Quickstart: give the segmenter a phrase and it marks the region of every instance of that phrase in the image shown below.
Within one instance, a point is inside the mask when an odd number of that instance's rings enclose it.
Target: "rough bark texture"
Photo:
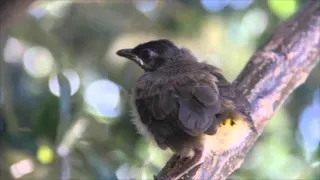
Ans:
[[[320,1],[311,1],[293,17],[284,23],[276,30],[271,38],[253,55],[244,69],[233,83],[245,94],[253,106],[252,117],[260,134],[268,121],[272,116],[276,110],[296,88],[304,82],[313,68],[318,64],[320,55]],[[247,153],[255,142],[259,135],[252,133],[241,146],[234,150],[217,155],[211,159],[208,158],[200,167],[196,168],[180,179],[225,179],[233,172],[241,166]],[[177,163],[177,157],[173,156],[159,174],[158,177],[159,178]]]

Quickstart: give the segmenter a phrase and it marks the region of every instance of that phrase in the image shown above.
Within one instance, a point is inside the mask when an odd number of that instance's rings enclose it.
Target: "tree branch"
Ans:
[[[251,103],[253,108],[252,113],[252,117],[255,122],[257,129],[260,135],[265,125],[272,116],[276,110],[296,88],[304,82],[313,68],[318,64],[320,55],[320,1],[311,1],[293,17],[281,25],[274,33],[270,40],[259,49],[253,55],[244,69],[233,83],[239,89],[245,94]],[[211,159],[207,158],[203,164],[191,171],[180,179],[225,179],[233,172],[241,166],[247,153],[252,147],[259,135],[252,133],[237,149],[231,150],[222,154],[218,154]],[[175,154],[167,163],[157,177],[161,179],[162,175],[169,171],[178,161]]]

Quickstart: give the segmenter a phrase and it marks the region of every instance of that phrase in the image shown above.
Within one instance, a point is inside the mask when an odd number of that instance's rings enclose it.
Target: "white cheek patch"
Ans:
[[[140,66],[144,66],[145,65],[143,61],[139,58],[138,57],[138,62],[142,65]]]
[[[135,56],[133,60],[137,62],[139,64],[141,64],[139,65],[143,67],[145,64],[142,59],[141,59],[137,56]]]

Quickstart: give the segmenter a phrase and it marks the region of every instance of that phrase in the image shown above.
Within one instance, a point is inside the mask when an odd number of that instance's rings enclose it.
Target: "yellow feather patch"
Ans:
[[[205,146],[209,151],[214,152],[226,151],[235,148],[241,144],[249,134],[251,130],[249,125],[248,122],[242,119],[227,119],[222,123],[220,124],[215,135],[204,135],[202,139]]]

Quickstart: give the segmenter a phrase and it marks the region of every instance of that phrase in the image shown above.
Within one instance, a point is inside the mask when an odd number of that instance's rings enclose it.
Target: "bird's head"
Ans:
[[[142,44],[140,44],[132,49],[122,49],[118,51],[117,50],[117,55],[121,56],[133,61],[139,65],[144,70],[149,72],[154,71],[161,67],[168,62],[176,60],[179,57],[180,53],[180,49],[176,46],[170,41],[165,39],[161,39],[161,40],[150,41]]]

